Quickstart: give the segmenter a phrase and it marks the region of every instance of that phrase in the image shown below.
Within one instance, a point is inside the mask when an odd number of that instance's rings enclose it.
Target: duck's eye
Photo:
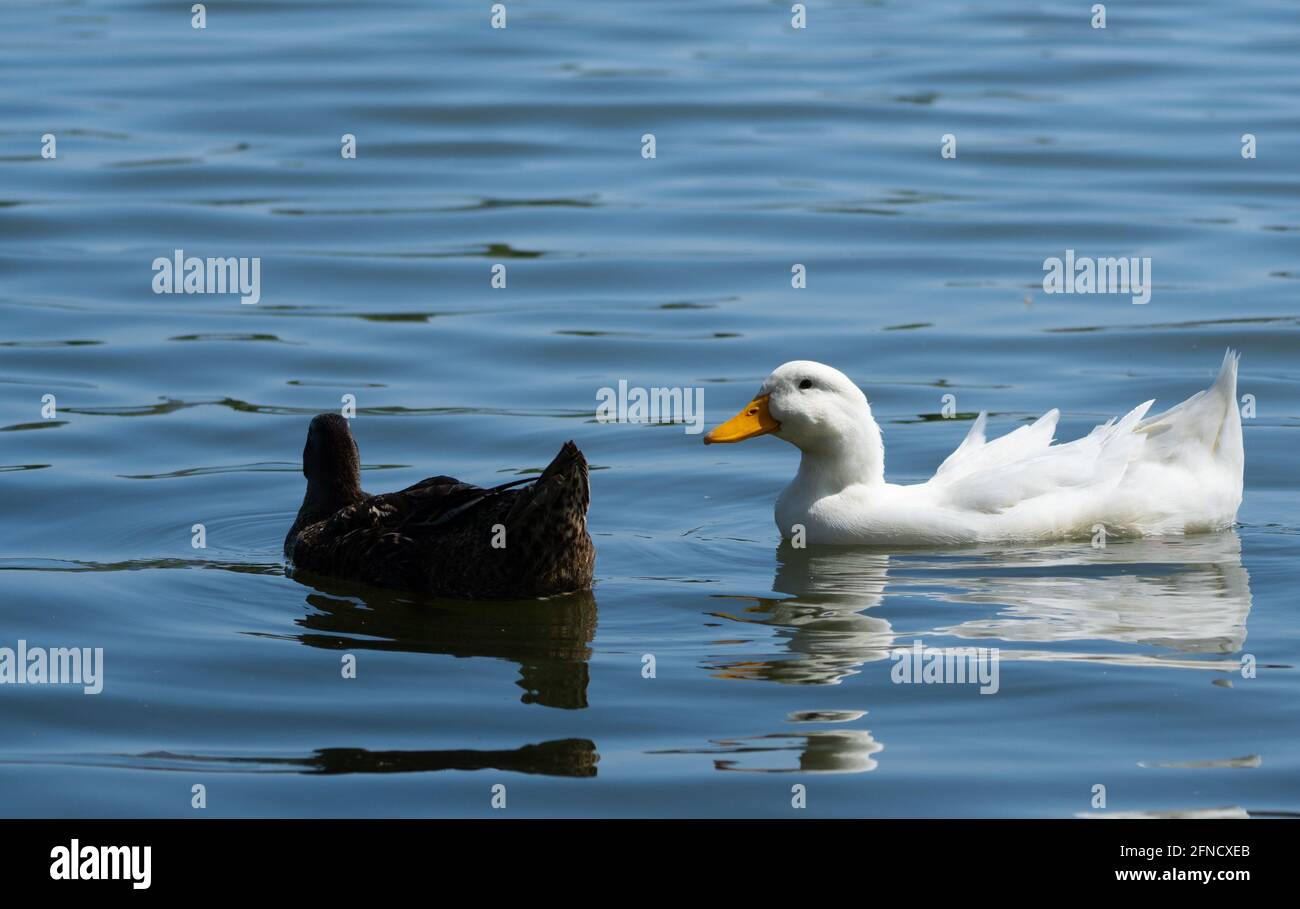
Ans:
[[[799,387],[802,391],[813,387],[813,383],[811,379],[805,379],[800,382]]]

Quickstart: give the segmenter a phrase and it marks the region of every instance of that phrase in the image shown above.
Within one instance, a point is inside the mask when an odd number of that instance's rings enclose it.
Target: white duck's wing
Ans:
[[[969,475],[1009,464],[1040,453],[1049,447],[1059,418],[1059,411],[1053,408],[1031,425],[1023,426],[991,442],[986,441],[987,412],[980,413],[962,443],[937,469],[935,480],[944,479],[950,482]]]
[[[1244,458],[1240,417],[1236,400],[1237,354],[1229,349],[1214,384],[1158,416],[1144,418],[1153,401],[1147,401],[1119,420],[1100,425],[1084,438],[1061,445],[1050,444],[1059,414],[1053,409],[1037,421],[990,442],[985,441],[986,416],[981,413],[966,438],[927,484],[941,505],[978,513],[1000,513],[1032,502],[1023,510],[1055,525],[1087,504],[1111,503],[1108,520],[1146,531],[1191,526],[1218,526],[1231,521],[1240,502]],[[1105,498],[1130,477],[1118,499]]]
[[[1122,480],[1130,464],[1140,456],[1147,438],[1134,432],[1153,401],[1147,401],[1119,420],[1096,427],[1088,436],[1065,444],[1052,445],[1052,437],[1060,415],[1054,408],[1029,426],[1023,426],[989,443],[984,440],[986,414],[981,414],[960,446],[945,460],[928,484],[940,504],[957,509],[983,513],[999,513],[1029,501],[1063,493],[1097,493],[1114,488]]]

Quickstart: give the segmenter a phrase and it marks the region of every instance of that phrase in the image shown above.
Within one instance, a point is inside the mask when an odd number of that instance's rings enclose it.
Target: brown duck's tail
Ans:
[[[539,531],[545,531],[547,525],[553,527],[558,523],[585,527],[585,518],[590,502],[587,461],[572,440],[565,443],[552,461],[531,486],[523,490],[507,515],[505,524],[511,531],[524,529],[532,525]]]
[[[585,522],[589,503],[588,464],[573,442],[567,442],[535,483],[522,491],[505,518],[509,543],[508,549],[520,578],[520,587],[536,595],[548,595],[591,587],[594,568],[594,548]]]

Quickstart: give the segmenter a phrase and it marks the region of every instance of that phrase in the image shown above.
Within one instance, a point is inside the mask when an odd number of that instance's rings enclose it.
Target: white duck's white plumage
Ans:
[[[1052,444],[1060,411],[1053,409],[1034,422],[990,441],[985,438],[986,414],[980,413],[963,442],[924,484],[898,485],[884,482],[884,444],[865,395],[842,372],[813,361],[792,361],[781,366],[768,377],[754,402],[737,417],[710,433],[705,442],[728,442],[770,432],[802,450],[798,474],[779,496],[775,511],[779,530],[789,539],[801,525],[806,543],[919,545],[1082,538],[1095,535],[1097,524],[1115,536],[1147,536],[1219,530],[1232,525],[1242,498],[1244,454],[1236,393],[1238,354],[1228,351],[1215,384],[1158,416],[1146,418],[1151,400],[1073,442]]]

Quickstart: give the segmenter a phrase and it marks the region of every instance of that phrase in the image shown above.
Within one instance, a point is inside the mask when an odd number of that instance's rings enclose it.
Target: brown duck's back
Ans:
[[[306,524],[285,544],[296,569],[386,587],[460,598],[504,598],[546,596],[590,587],[594,568],[594,549],[585,524],[589,502],[588,467],[580,451],[570,441],[536,480],[521,488],[486,489],[445,477],[431,478],[399,492],[367,497],[320,520]]]

